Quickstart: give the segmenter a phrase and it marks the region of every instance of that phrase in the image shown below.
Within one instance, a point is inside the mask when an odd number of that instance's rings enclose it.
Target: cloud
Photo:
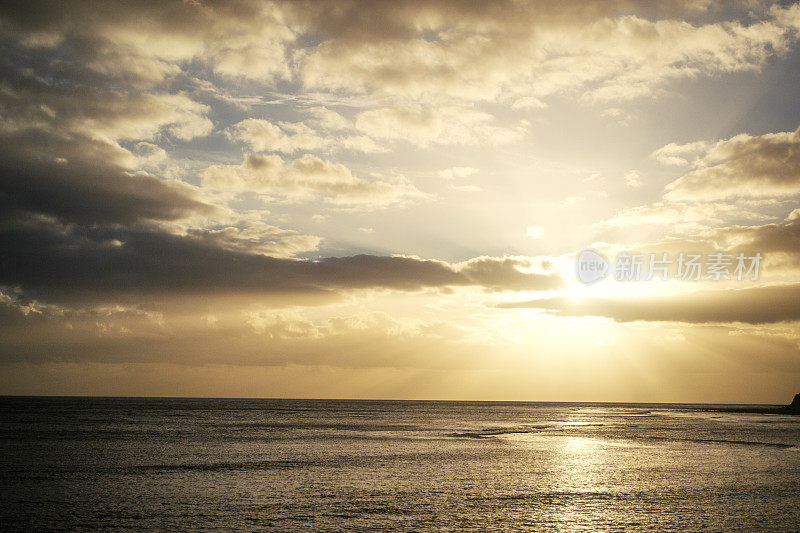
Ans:
[[[231,129],[231,137],[244,142],[253,150],[257,152],[278,152],[286,154],[301,152],[347,150],[371,153],[379,153],[387,150],[372,139],[362,135],[338,135],[322,131],[318,131],[303,123],[280,122],[276,124],[263,119],[255,119],[251,118],[240,122]],[[339,128],[343,124],[329,124],[334,119],[329,115],[323,115],[325,119],[322,123],[314,119],[310,122],[322,127],[333,126]]]
[[[60,3],[57,9],[46,2],[34,2],[0,11],[0,22],[5,32],[26,46],[42,49],[57,48],[67,52],[61,61],[76,61],[114,81],[125,81],[143,86],[160,82],[175,72],[174,66],[195,60],[208,64],[218,74],[235,78],[271,80],[289,76],[285,46],[294,40],[296,34],[281,20],[282,14],[276,5],[244,0],[231,0],[210,5],[201,3],[142,1],[128,7],[92,1],[86,2],[77,1]]]
[[[387,107],[372,109],[358,113],[355,124],[357,130],[375,139],[384,140],[404,141],[424,148],[432,144],[450,145],[455,144],[475,144],[479,143],[500,144],[509,143],[520,139],[528,129],[527,123],[522,122],[511,128],[498,125],[492,115],[475,109],[449,106],[428,107],[415,105]]]
[[[708,143],[701,141],[683,144],[670,143],[654,151],[651,156],[662,165],[675,166],[684,166],[690,164],[689,158],[707,150]]]
[[[207,294],[313,294],[334,296],[338,292],[365,289],[386,289],[403,291],[464,286],[476,286],[494,290],[544,290],[561,287],[562,279],[551,271],[530,271],[530,261],[518,258],[480,258],[456,265],[440,261],[413,258],[364,255],[313,260],[282,259],[231,246],[223,239],[227,236],[196,232],[181,236],[154,229],[127,229],[116,226],[76,226],[31,217],[8,220],[0,226],[0,248],[7,251],[0,269],[0,286],[19,286],[28,294],[41,299],[136,298],[159,293]]]
[[[162,83],[180,74],[187,64],[201,64],[222,78],[252,80],[271,86],[297,80],[309,91],[375,95],[430,101],[452,98],[470,101],[503,99],[518,107],[541,108],[547,95],[576,91],[588,101],[621,100],[651,95],[670,80],[755,69],[796,42],[800,18],[798,6],[750,6],[751,24],[736,21],[742,9],[701,9],[689,2],[667,2],[652,10],[623,0],[603,2],[518,2],[503,0],[482,6],[456,1],[412,0],[363,2],[348,0],[310,2],[229,0],[213,3],[140,1],[132,8],[98,2],[63,2],[55,10],[42,1],[0,11],[0,22],[5,33],[23,47],[45,51],[60,50],[64,66],[80,65],[107,79],[140,87]]]
[[[213,165],[201,172],[204,187],[224,191],[251,191],[282,196],[288,198],[305,198],[323,196],[328,203],[341,206],[379,207],[399,203],[424,196],[414,185],[402,179],[396,179],[392,182],[378,179],[368,181],[354,176],[348,168],[341,164],[321,159],[310,153],[286,163],[280,156],[246,154],[242,165]]]
[[[131,306],[98,306],[75,309],[71,308],[43,307],[24,316],[20,302],[0,303],[0,333],[5,341],[0,348],[3,365],[15,362],[38,363],[50,361],[121,363],[175,363],[185,365],[225,364],[230,365],[281,366],[292,364],[357,368],[392,367],[432,368],[457,357],[464,363],[464,354],[477,351],[477,347],[463,345],[464,329],[443,321],[423,322],[418,320],[396,319],[382,313],[361,313],[315,320],[299,310],[278,310],[252,306],[241,309],[220,308],[201,304],[196,313],[187,315],[181,312],[156,313]]]
[[[0,62],[3,84],[0,88],[0,104],[4,117],[3,130],[8,131],[35,127],[64,133],[68,132],[113,141],[124,139],[149,140],[160,133],[185,141],[210,133],[213,126],[207,115],[209,107],[193,100],[184,93],[167,94],[138,91],[127,91],[80,83],[82,74],[57,72],[51,64],[30,68]]]
[[[351,130],[354,124],[349,120],[337,112],[322,106],[308,108],[307,113],[312,117],[308,122],[323,130],[332,131],[340,131]]]
[[[132,152],[136,156],[139,163],[145,165],[161,162],[167,158],[167,152],[162,148],[154,144],[146,142],[138,142],[133,147]]]
[[[721,252],[735,255],[742,253],[749,258],[759,252],[763,257],[759,279],[772,283],[784,282],[793,282],[800,273],[800,218],[793,211],[784,221],[758,225],[718,225],[719,221],[711,220],[709,224],[703,221],[692,222],[692,217],[703,218],[702,204],[699,211],[692,211],[689,205],[680,207],[688,209],[686,222],[679,223],[676,228],[680,232],[685,232],[683,236],[661,236],[656,240],[629,245],[598,243],[591,245],[609,258],[621,252],[637,252],[645,254],[653,253],[657,254],[666,253],[674,259],[681,253],[697,253],[706,255]],[[666,225],[671,212],[668,208],[661,219],[662,214],[658,212],[644,215],[638,223],[635,218],[623,224],[629,234],[631,227],[644,226]],[[736,206],[729,206],[731,211],[736,212]],[[682,215],[678,211],[675,216],[680,219]]]
[[[623,178],[627,186],[634,188],[638,188],[642,186],[642,182],[641,181],[639,172],[636,170],[630,170],[624,174]]]
[[[639,206],[623,210],[601,223],[605,226],[622,228],[639,227],[668,226],[673,230],[682,233],[695,232],[723,224],[726,219],[737,218],[758,221],[768,220],[774,218],[747,209],[745,206],[718,202],[657,202],[652,204]]]
[[[526,96],[520,98],[513,102],[512,108],[517,109],[533,110],[544,109],[548,107],[547,104],[535,97],[530,96]]]
[[[487,288],[494,291],[513,290],[520,291],[534,291],[556,289],[563,285],[560,276],[551,271],[549,265],[543,265],[530,258],[509,256],[501,258],[482,256],[457,265],[458,272],[468,278],[473,284]]]
[[[220,229],[201,229],[191,228],[186,230],[184,235],[202,244],[226,250],[283,258],[293,257],[301,253],[317,250],[322,239],[320,237],[283,229],[270,225],[247,220],[241,227],[233,226],[227,226]]]
[[[785,52],[797,38],[798,6],[752,12],[758,19],[749,25],[726,19],[693,24],[679,18],[692,14],[686,3],[673,3],[663,9],[674,11],[666,19],[650,20],[626,2],[573,3],[568,6],[554,2],[525,3],[502,1],[479,7],[458,2],[407,2],[337,3],[335,9],[323,3],[314,4],[316,9],[296,8],[293,13],[320,37],[320,43],[299,53],[300,76],[308,89],[397,96],[418,100],[459,99],[474,101],[502,98],[539,108],[541,99],[554,94],[577,91],[589,102],[619,101],[651,95],[672,79],[756,69],[773,55]],[[380,20],[383,32],[375,32],[365,20]]]
[[[84,224],[105,223],[129,224],[149,220],[169,221],[188,217],[196,213],[211,213],[215,209],[199,199],[193,188],[181,183],[164,181],[155,176],[134,169],[135,157],[129,152],[114,144],[77,135],[62,135],[34,129],[11,132],[0,132],[0,142],[4,147],[4,156],[0,161],[0,203],[3,213],[0,218],[7,221],[20,212],[57,217],[65,221]]]
[[[449,167],[451,168],[442,169],[436,174],[443,179],[450,180],[457,178],[465,178],[477,174],[480,170],[475,168],[469,167]]]
[[[479,186],[473,185],[450,185],[450,189],[461,192],[469,192],[467,193],[475,192],[479,192],[482,190]]]
[[[719,239],[723,232],[734,233],[732,228],[722,228],[713,237],[709,231],[713,228],[734,222],[775,220],[775,208],[784,204],[800,194],[800,129],[793,132],[770,133],[758,136],[742,134],[714,143],[702,141],[682,145],[671,143],[653,152],[651,156],[663,164],[675,166],[691,166],[692,168],[666,186],[662,201],[623,210],[599,224],[608,228],[653,228],[657,226],[669,226],[672,233],[704,232],[700,237]],[[745,234],[759,226],[738,226],[740,233]]]
[[[793,132],[771,133],[759,136],[743,134],[713,144],[698,159],[693,170],[667,185],[665,200],[723,200],[737,198],[761,198],[794,196],[800,194],[800,129]]]
[[[329,142],[309,127],[301,123],[297,124],[283,123],[277,125],[262,119],[246,119],[235,126],[232,136],[247,143],[252,149],[259,152],[268,151],[286,153],[290,154],[299,151],[313,151],[327,147]]]
[[[499,306],[507,309],[522,308],[542,309],[563,316],[585,316],[606,317],[618,322],[649,321],[699,323],[740,323],[761,324],[800,320],[800,284],[785,285],[740,289],[710,290],[687,294],[652,297],[628,298],[543,298],[520,302],[503,303]]]
[[[792,212],[785,222],[751,226],[736,225],[718,228],[709,231],[705,234],[706,238],[715,242],[720,246],[739,252],[744,250],[761,252],[765,257],[770,269],[781,267],[796,271],[800,270],[800,219]]]

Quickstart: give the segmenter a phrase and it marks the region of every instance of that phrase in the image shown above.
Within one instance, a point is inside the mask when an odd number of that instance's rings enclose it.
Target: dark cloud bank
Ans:
[[[514,259],[478,259],[460,266],[432,260],[364,255],[311,261],[275,258],[244,251],[231,251],[201,231],[182,236],[169,231],[162,223],[215,209],[199,200],[190,189],[170,184],[146,173],[129,173],[113,160],[113,148],[84,138],[60,137],[36,129],[0,136],[7,155],[0,163],[0,247],[3,251],[0,263],[0,285],[17,286],[42,299],[75,297],[81,294],[178,291],[310,292],[376,288],[411,290],[433,287],[478,285],[495,290],[530,290],[558,288],[562,281],[554,274],[524,274],[516,269],[525,263]]]
[[[586,298],[577,300],[566,298],[546,298],[500,304],[504,308],[531,308],[544,310],[567,316],[588,316],[607,317],[619,322],[654,321],[697,323],[714,323],[737,322],[758,324],[800,320],[800,284],[783,285],[742,289],[710,290],[687,294],[656,297],[628,298]]]

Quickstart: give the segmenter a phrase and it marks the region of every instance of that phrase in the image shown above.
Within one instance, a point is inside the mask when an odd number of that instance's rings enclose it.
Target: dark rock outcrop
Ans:
[[[789,414],[800,415],[800,394],[796,394],[791,404],[787,406],[778,409],[777,412],[785,414]]]
[[[800,394],[796,394],[791,404],[785,406],[775,407],[759,407],[741,406],[719,407],[706,410],[716,412],[744,413],[748,413],[794,415],[800,415]]]

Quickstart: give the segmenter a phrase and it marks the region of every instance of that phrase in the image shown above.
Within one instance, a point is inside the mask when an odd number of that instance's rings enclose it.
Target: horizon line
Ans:
[[[404,398],[330,398],[294,397],[200,396],[116,395],[44,395],[22,394],[0,394],[0,399],[15,398],[66,399],[142,399],[209,400],[271,400],[294,401],[352,401],[375,402],[428,402],[451,403],[509,403],[570,404],[606,404],[629,405],[663,405],[684,406],[703,405],[726,406],[750,406],[781,407],[789,404],[758,403],[708,402],[630,401],[562,400],[483,400],[461,399],[426,399]]]

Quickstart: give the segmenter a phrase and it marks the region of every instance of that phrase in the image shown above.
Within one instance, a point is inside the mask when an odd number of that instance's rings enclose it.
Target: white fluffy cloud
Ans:
[[[708,145],[702,141],[684,144],[670,143],[654,151],[651,155],[654,159],[663,165],[678,166],[684,166],[690,164],[690,158],[693,158],[700,153],[706,150]]]
[[[515,126],[507,127],[499,125],[492,115],[469,107],[442,106],[438,107],[414,105],[385,107],[363,111],[356,118],[356,129],[373,138],[384,140],[400,140],[424,147],[433,144],[475,144],[479,143],[500,144],[512,142],[521,138],[528,128],[528,124],[523,120]]]
[[[443,169],[438,172],[438,176],[444,179],[451,180],[457,178],[465,178],[476,174],[480,171],[478,169],[470,167],[452,167]]]
[[[204,187],[228,191],[252,191],[295,199],[323,196],[328,203],[344,206],[376,207],[405,201],[412,198],[419,198],[424,196],[416,187],[401,178],[391,181],[377,179],[369,181],[357,177],[345,166],[308,154],[287,163],[279,155],[262,155],[248,154],[241,165],[214,165],[201,172]]]
[[[638,188],[642,186],[641,177],[639,171],[635,170],[630,170],[624,174],[623,179],[626,185],[633,188]]]
[[[274,86],[279,81],[301,82],[308,91],[343,92],[439,101],[443,98],[477,101],[503,99],[519,108],[542,108],[546,97],[561,92],[577,92],[589,101],[623,100],[650,95],[669,80],[759,68],[771,56],[785,52],[796,39],[800,18],[799,6],[765,8],[755,3],[750,13],[755,22],[747,24],[725,18],[718,6],[705,10],[684,2],[664,2],[655,20],[626,2],[518,2],[503,0],[484,5],[459,2],[414,0],[363,2],[348,0],[310,2],[259,2],[240,0],[214,3],[145,2],[130,11],[109,3],[70,2],[57,11],[35,6],[3,14],[0,21],[5,31],[26,46],[42,49],[72,48],[94,72],[129,83],[156,84],[175,76],[190,62],[203,64],[222,77],[260,81]],[[705,11],[711,15],[692,23],[680,19]],[[72,15],[67,21],[60,15],[65,9]]]
[[[665,198],[669,200],[723,200],[737,198],[755,198],[795,196],[800,194],[800,129],[793,132],[771,133],[759,136],[743,134],[713,144],[695,162],[693,170],[667,185]]]
[[[733,219],[761,222],[769,220],[773,217],[751,210],[740,204],[731,204],[719,202],[658,202],[622,210],[599,225],[611,228],[647,228],[653,232],[675,234],[689,234],[713,228]]]
[[[314,128],[303,122],[281,122],[275,123],[262,119],[249,118],[240,122],[230,130],[230,136],[245,143],[253,150],[259,152],[277,152],[287,154],[302,152],[348,150],[357,152],[376,153],[387,150],[369,137],[348,133],[326,131]],[[341,130],[348,126],[344,123],[335,123],[336,118],[344,118],[337,114],[318,114],[309,122],[313,125]]]
[[[578,91],[588,101],[616,101],[647,96],[672,79],[756,69],[775,53],[784,53],[797,37],[799,6],[777,7],[761,14],[762,20],[749,25],[725,20],[696,24],[670,18],[653,20],[631,13],[621,3],[569,6],[559,3],[494,2],[491,6],[469,6],[451,3],[377,2],[362,6],[364,13],[348,22],[316,19],[316,30],[329,38],[299,54],[299,75],[309,89],[372,93],[435,101],[444,97],[467,100],[507,99],[520,107],[543,107],[542,99],[556,93]],[[384,21],[388,30],[383,34],[355,25],[363,16]],[[340,9],[347,14],[349,4]]]

